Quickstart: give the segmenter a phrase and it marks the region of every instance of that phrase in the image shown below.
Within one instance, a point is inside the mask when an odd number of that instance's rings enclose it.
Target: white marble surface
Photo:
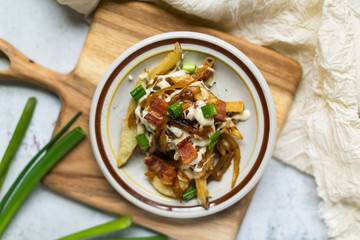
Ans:
[[[319,202],[316,193],[316,185],[313,178],[281,163],[275,159],[271,159],[270,163],[258,187],[244,221],[236,239],[326,239],[326,227],[317,214],[317,206]],[[23,53],[36,62],[48,68],[63,73],[71,71],[74,67],[81,51],[89,26],[80,15],[68,8],[60,5],[54,0],[34,0],[30,1],[16,0],[0,0],[0,38],[7,40]],[[95,225],[114,219],[114,216],[86,206],[48,190],[39,184],[29,196],[12,220],[2,237],[3,240],[18,239],[52,239]],[[12,164],[3,189],[0,193],[0,198],[29,159],[49,140],[61,106],[59,99],[53,94],[38,87],[16,82],[0,82],[0,156],[2,156],[10,139],[27,98],[31,96],[37,96],[38,104],[32,122],[23,142]],[[111,234],[103,237],[147,236],[155,233],[139,226],[134,225],[129,229]],[[7,62],[0,58],[0,70],[6,68]]]

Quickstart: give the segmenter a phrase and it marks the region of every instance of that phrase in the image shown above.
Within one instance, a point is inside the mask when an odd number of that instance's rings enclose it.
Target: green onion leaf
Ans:
[[[203,115],[205,118],[209,118],[217,114],[217,111],[214,103],[209,103],[211,104],[208,104],[202,107],[201,108]]]
[[[208,148],[209,150],[214,147],[219,140],[220,139],[216,139],[216,140],[210,142],[210,145],[209,143]]]
[[[17,187],[19,183],[23,178],[28,171],[45,150],[49,149],[63,134],[71,125],[82,113],[82,111],[80,111],[59,131],[36,155],[29,161],[29,162],[16,179],[1,201],[0,204],[0,213],[11,196]]]
[[[2,186],[8,171],[10,164],[16,153],[19,147],[27,129],[30,122],[37,102],[36,98],[32,97],[30,98],[29,98],[25,106],[22,114],[18,123],[11,139],[7,148],[0,164],[0,190]]]
[[[149,147],[149,142],[145,134],[140,134],[135,137],[139,146],[143,148],[145,148]]]
[[[119,230],[124,229],[130,226],[132,221],[132,220],[131,216],[128,216],[100,225],[81,231],[58,239],[59,240],[76,240],[85,238],[101,234]]]
[[[196,68],[196,64],[187,63],[183,63],[185,64],[182,64],[182,68],[180,69],[187,71],[189,73],[194,73]]]
[[[209,141],[213,141],[219,139],[221,132],[220,130],[216,130],[209,138]]]
[[[181,105],[177,102],[175,103],[170,106],[169,105],[168,111],[171,117],[174,119],[178,118],[183,112],[183,109]]]
[[[189,190],[182,195],[183,200],[188,201],[189,201],[197,196],[197,194],[196,189],[191,189]]]
[[[62,158],[74,147],[85,137],[86,133],[79,127],[77,127],[66,135],[47,152],[34,166],[29,172],[23,180],[14,194],[2,212],[0,216],[0,235],[2,234],[5,228],[12,217],[30,192],[34,187],[57,162]]]
[[[146,92],[143,86],[141,85],[139,85],[139,86],[134,89],[134,90],[130,92],[131,96],[133,97],[135,101],[137,101],[145,95],[146,95]]]
[[[220,130],[216,130],[209,138],[208,140],[210,141],[209,146],[208,144],[208,149],[210,149],[215,146],[215,145],[219,140],[220,134],[221,134]]]

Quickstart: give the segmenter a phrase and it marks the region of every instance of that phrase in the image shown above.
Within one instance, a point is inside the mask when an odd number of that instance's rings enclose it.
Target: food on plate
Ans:
[[[182,51],[179,43],[175,43],[174,50],[167,54],[165,58],[154,68],[150,72],[146,70],[140,75],[135,87],[130,93],[132,97],[130,101],[126,117],[123,122],[117,163],[120,168],[128,161],[137,145],[145,155],[144,162],[147,167],[146,175],[156,190],[167,196],[187,201],[196,196],[200,204],[205,208],[209,208],[209,194],[206,186],[211,180],[219,181],[233,162],[233,174],[230,186],[234,186],[239,174],[240,160],[240,148],[235,139],[242,140],[243,137],[235,125],[239,120],[244,121],[250,117],[250,112],[244,107],[244,103],[240,101],[226,102],[216,97],[209,89],[214,83],[215,61],[214,57],[206,57],[199,67],[194,63],[182,63]]]

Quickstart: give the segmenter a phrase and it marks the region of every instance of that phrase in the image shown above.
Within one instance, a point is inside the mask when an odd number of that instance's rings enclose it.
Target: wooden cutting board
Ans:
[[[40,85],[53,91],[59,95],[62,103],[61,111],[55,129],[55,133],[79,110],[83,110],[83,115],[77,121],[75,125],[79,125],[88,133],[89,111],[93,94],[99,81],[108,67],[121,53],[134,44],[145,38],[164,32],[184,30],[201,32],[215,36],[224,40],[238,48],[252,60],[262,73],[269,85],[276,105],[278,130],[282,127],[293,98],[297,85],[301,77],[301,67],[297,62],[273,51],[250,43],[220,31],[196,24],[194,21],[147,3],[132,2],[103,1],[97,10],[77,65],[73,71],[67,74],[60,74],[44,68],[24,56],[8,43],[0,39],[0,48],[10,59],[11,65],[9,70],[0,72],[0,79],[25,81]],[[55,191],[102,210],[120,215],[131,215],[136,223],[178,239],[234,239],[252,198],[254,190],[249,193],[245,198],[226,210],[208,217],[193,220],[173,219],[157,216],[142,210],[120,196],[106,181],[96,162],[91,149],[89,136],[84,141],[60,162],[43,180],[44,185]]]

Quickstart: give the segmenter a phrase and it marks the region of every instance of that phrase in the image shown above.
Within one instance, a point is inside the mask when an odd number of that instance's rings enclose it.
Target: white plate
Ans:
[[[259,180],[264,171],[272,152],[276,136],[276,116],[274,104],[268,86],[260,72],[252,62],[241,52],[231,45],[217,38],[207,35],[194,32],[172,32],[154,36],[137,43],[118,57],[107,70],[96,90],[91,107],[90,120],[90,134],[93,151],[100,167],[105,176],[110,183],[121,195],[134,204],[150,212],[168,217],[179,218],[193,218],[209,215],[227,208],[245,196],[255,185]],[[249,120],[245,122],[239,122],[237,126],[245,139],[239,142],[241,154],[240,173],[234,188],[231,188],[232,166],[228,169],[220,182],[212,181],[208,184],[210,206],[208,210],[201,207],[195,199],[188,202],[182,202],[162,195],[156,191],[145,176],[146,168],[144,161],[144,155],[136,151],[128,162],[121,169],[116,166],[122,122],[126,114],[129,101],[131,97],[130,92],[134,87],[137,78],[144,68],[152,70],[169,51],[173,50],[175,42],[180,42],[185,56],[185,62],[195,62],[199,66],[205,56],[211,56],[216,58],[215,69],[215,77],[217,82],[210,90],[224,101],[243,101],[252,114]],[[134,81],[129,81],[128,75],[134,76]]]

